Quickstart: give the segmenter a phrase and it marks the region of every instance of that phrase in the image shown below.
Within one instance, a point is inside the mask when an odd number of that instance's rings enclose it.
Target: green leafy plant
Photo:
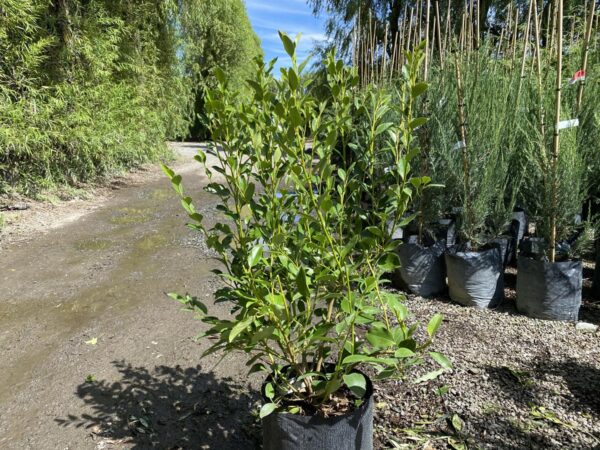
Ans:
[[[534,142],[528,141],[523,118],[530,112],[522,107],[523,101],[517,95],[518,75],[484,55],[485,47],[471,60],[456,55],[455,65],[461,66],[457,72],[452,63],[443,69],[438,68],[432,73],[431,118],[428,127],[431,148],[428,154],[431,176],[445,185],[447,189],[431,191],[428,216],[436,218],[457,212],[460,238],[464,242],[470,242],[474,248],[485,244],[507,230],[529,160],[522,156],[525,149],[533,146]],[[459,102],[463,104],[465,143],[462,145]],[[457,77],[460,77],[461,90],[458,94]]]
[[[263,393],[269,400],[261,409],[261,417],[276,411],[334,413],[335,398],[344,395],[360,404],[368,384],[358,367],[361,363],[375,368],[376,378],[405,377],[410,367],[422,363],[443,318],[436,314],[427,325],[425,340],[416,339],[417,324],[411,324],[403,297],[385,291],[383,275],[397,267],[396,243],[388,234],[388,223],[403,225],[411,219],[402,219],[418,187],[428,184],[430,179],[411,175],[411,162],[418,153],[413,131],[425,121],[414,115],[413,102],[428,87],[416,79],[423,55],[409,54],[397,103],[385,91],[372,86],[360,91],[356,72],[330,54],[326,62],[328,100],[318,101],[306,88],[310,80],[302,76],[308,61],[299,63],[296,58],[296,41],[281,33],[283,44],[292,61],[292,67],[282,69],[279,80],[272,76],[274,61],[267,64],[259,61],[255,75],[247,82],[253,93],[253,100],[241,102],[237,91],[230,89],[224,73],[217,70],[218,87],[207,92],[206,105],[213,141],[210,159],[201,152],[196,157],[213,181],[205,189],[220,198],[218,208],[226,219],[209,227],[182,188],[182,177],[164,167],[192,222],[188,226],[206,235],[207,243],[217,254],[222,267],[217,271],[225,285],[216,294],[216,301],[230,303],[234,317],[224,319],[208,315],[208,308],[192,296],[170,295],[198,313],[209,328],[203,335],[216,339],[206,353],[239,351],[247,354],[250,372],[265,371],[271,375]],[[425,382],[452,368],[450,362],[437,352],[428,353],[442,368],[420,378]],[[388,170],[378,171],[376,154],[385,153]],[[401,119],[393,123],[384,120],[393,109]]]

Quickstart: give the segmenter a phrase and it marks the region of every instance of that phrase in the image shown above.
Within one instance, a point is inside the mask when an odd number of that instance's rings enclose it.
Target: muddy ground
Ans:
[[[193,341],[203,326],[164,294],[169,291],[188,292],[209,301],[218,282],[209,270],[215,266],[201,237],[185,227],[186,217],[158,166],[120,178],[94,192],[94,196],[55,205],[33,204],[30,210],[7,213],[9,225],[0,235],[0,449],[257,449],[261,429],[251,411],[256,411],[260,375],[249,379],[240,358],[199,357],[209,343]],[[478,310],[453,305],[446,296],[427,300],[410,296],[406,303],[415,320],[425,323],[438,311],[446,317],[432,349],[446,354],[455,368],[434,382],[414,386],[411,381],[378,383],[375,395],[375,448],[431,449],[600,449],[600,342],[597,330],[580,331],[574,324],[534,320],[518,314],[514,306],[514,268],[507,272],[507,299],[499,310]],[[206,181],[199,165],[191,160],[199,145],[177,145],[179,159],[174,164],[200,211],[208,218],[216,216],[214,200],[201,190]],[[591,267],[586,267],[582,321],[600,325],[600,304],[590,296]],[[211,312],[228,315],[226,306],[214,305]],[[436,389],[448,390],[440,397]]]
[[[164,293],[175,291],[209,297],[216,281],[210,270],[215,265],[198,235],[185,227],[186,216],[160,169],[156,167],[119,179],[93,198],[52,206],[35,204],[28,212],[4,213],[12,223],[2,232],[0,254],[0,449],[208,448],[223,449],[254,448],[253,418],[246,414],[255,398],[256,382],[245,377],[245,367],[234,359],[199,358],[207,343],[196,343],[193,339],[203,326]],[[174,164],[200,210],[210,210],[214,202],[201,188],[206,181],[199,164],[192,160],[198,145],[179,145],[180,157]],[[219,314],[228,314],[227,308],[217,306],[212,310]]]

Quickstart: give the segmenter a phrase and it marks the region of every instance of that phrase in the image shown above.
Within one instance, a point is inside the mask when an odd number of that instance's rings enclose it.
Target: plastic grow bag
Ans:
[[[445,256],[449,293],[451,300],[466,306],[474,306],[480,308],[496,307],[504,297],[504,276],[500,248],[496,245],[490,248],[479,251],[459,251],[455,248],[448,250]]]
[[[397,252],[401,262],[401,267],[397,270],[396,277],[398,286],[422,297],[427,297],[438,294],[444,291],[446,286],[445,281],[445,269],[443,255],[446,248],[445,240],[441,240],[428,247],[413,243],[402,244],[398,248]]]
[[[456,223],[454,219],[448,218],[444,219],[438,219],[438,226],[439,224],[437,235],[438,240],[444,240],[448,249],[456,244]]]
[[[541,257],[547,250],[548,246],[545,239],[536,237],[528,237],[521,242],[520,246],[521,254],[528,257]]]
[[[513,259],[514,254],[515,250],[515,240],[511,237],[505,236],[501,236],[496,238],[492,242],[493,244],[497,244],[499,249],[502,263],[504,268],[508,265]]]
[[[523,256],[519,256],[518,261],[517,284],[517,298],[516,303],[518,311],[534,318],[556,320],[574,321],[578,320],[578,315],[581,304],[582,290],[582,263],[578,261],[570,261],[550,263]]]
[[[286,413],[273,413],[267,416],[262,420],[263,434],[263,450],[373,450],[373,385],[369,378],[365,376],[367,380],[367,388],[363,403],[353,411],[345,415],[325,417],[320,415],[304,416]]]
[[[517,210],[512,214],[511,233],[517,240],[517,246],[522,241],[526,233],[527,229],[527,218],[525,212],[522,210]]]

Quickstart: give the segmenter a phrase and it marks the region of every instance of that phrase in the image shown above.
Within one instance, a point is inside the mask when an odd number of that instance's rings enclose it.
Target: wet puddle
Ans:
[[[89,240],[83,240],[76,243],[75,246],[78,250],[86,251],[89,250],[94,251],[105,250],[110,248],[115,244],[111,241],[107,240],[94,239]]]
[[[117,213],[111,217],[110,222],[114,224],[124,225],[129,224],[134,224],[143,223],[148,221],[152,218],[154,211],[150,208],[139,208],[125,207],[119,209]]]

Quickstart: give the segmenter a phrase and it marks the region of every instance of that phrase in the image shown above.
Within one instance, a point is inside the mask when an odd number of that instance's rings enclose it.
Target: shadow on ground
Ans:
[[[76,394],[94,413],[78,416],[72,415],[54,420],[63,427],[72,426],[88,429],[95,441],[108,443],[129,443],[133,449],[157,448],[164,449],[250,449],[258,447],[259,428],[251,413],[258,396],[246,387],[235,383],[230,379],[216,379],[213,373],[204,373],[200,366],[187,368],[158,366],[151,370],[144,367],[135,367],[123,361],[115,361],[114,364],[122,377],[116,382],[99,381],[85,382],[77,387]]]
[[[503,393],[509,399],[519,406],[521,411],[528,412],[526,417],[511,417],[501,416],[493,412],[485,417],[473,418],[471,422],[495,422],[494,428],[503,430],[503,434],[509,433],[519,445],[513,448],[573,448],[564,440],[579,433],[583,433],[590,446],[585,448],[600,449],[600,435],[597,431],[580,429],[572,426],[555,413],[546,403],[550,398],[563,405],[564,409],[584,415],[596,422],[600,417],[600,398],[597,394],[600,389],[600,371],[597,367],[580,363],[574,359],[554,361],[549,358],[535,358],[527,372],[506,367],[489,366],[485,369],[491,380]],[[551,392],[544,388],[543,380],[562,379],[563,389]],[[550,428],[555,430],[554,438],[561,437],[560,445],[551,435]],[[502,439],[495,441],[491,441],[502,446]],[[580,445],[580,441],[573,441],[574,446]]]

